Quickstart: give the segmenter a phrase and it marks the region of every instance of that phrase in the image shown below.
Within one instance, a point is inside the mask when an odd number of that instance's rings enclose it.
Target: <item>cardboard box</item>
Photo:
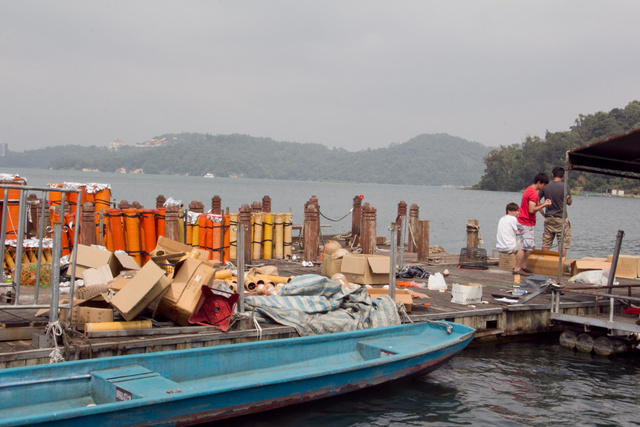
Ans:
[[[96,297],[96,298],[88,300],[75,300],[72,310],[71,326],[78,330],[83,331],[86,323],[112,322],[114,319],[114,308],[100,296]],[[64,309],[60,309],[59,318],[66,320],[68,311],[65,307]],[[63,304],[68,303],[68,300],[62,300]],[[49,310],[46,311],[48,315]]]
[[[395,301],[403,303],[407,312],[411,312],[412,304],[413,299],[409,291],[405,289],[395,289]],[[388,289],[382,288],[366,288],[371,298],[377,298],[382,295],[389,295]]]
[[[165,271],[152,262],[148,262],[136,274],[125,286],[112,297],[109,301],[118,311],[126,321],[132,320],[152,302],[166,291],[171,283],[164,273]]]
[[[79,244],[77,247],[76,266],[75,274],[77,278],[83,277],[81,273],[90,268],[98,268],[108,264],[113,277],[117,276],[122,270],[138,270],[140,267],[133,257],[122,251],[118,251],[114,253],[98,247],[88,246]]]
[[[482,300],[482,285],[477,283],[460,284],[454,283],[452,286],[452,298],[451,302],[459,304],[479,304]]]
[[[640,256],[630,255],[624,255],[620,254],[617,261],[615,276],[618,277],[635,279],[638,277],[639,271]],[[606,257],[606,261],[611,262],[613,258],[613,254]]]
[[[102,266],[97,268],[91,268],[87,269],[82,272],[82,276],[84,283],[86,287],[95,285],[99,285],[106,284],[113,279],[112,272],[108,264]]]
[[[179,325],[188,326],[188,319],[195,312],[202,293],[201,289],[203,285],[208,285],[213,279],[215,270],[209,265],[193,258],[187,258],[176,267],[176,272],[172,282],[168,290],[160,301],[158,308],[158,312]]]
[[[331,278],[335,273],[341,273],[342,258],[335,258],[331,256],[323,256],[321,270],[321,275]]]
[[[341,267],[341,273],[343,273],[349,282],[363,284],[389,284],[390,260],[388,256],[361,254],[348,254],[343,257]]]
[[[551,251],[533,250],[528,259],[527,260],[527,268],[531,270],[536,274],[553,276],[558,274],[559,253],[555,251]],[[564,275],[565,268],[572,263],[565,260],[563,262],[563,273]]]
[[[208,259],[209,255],[208,251],[203,249],[193,247],[189,245],[167,238],[161,235],[158,239],[156,248],[152,251],[150,255],[152,258],[154,257],[183,252],[187,254],[194,250],[200,253],[200,257],[204,260]]]
[[[571,275],[573,276],[584,271],[593,270],[611,269],[611,262],[582,259],[572,261],[571,266]]]

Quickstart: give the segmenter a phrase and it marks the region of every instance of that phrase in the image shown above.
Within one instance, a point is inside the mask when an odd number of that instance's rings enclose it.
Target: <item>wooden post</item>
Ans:
[[[426,262],[429,256],[429,244],[430,236],[429,238],[430,228],[430,222],[427,220],[420,220],[419,223],[419,235],[417,245],[417,260],[420,262]]]
[[[362,196],[355,196],[353,200],[352,223],[352,228],[351,233],[352,239],[356,240],[356,236],[360,236],[361,230],[361,224],[362,202]]]
[[[158,195],[156,199],[156,209],[163,208],[166,201],[166,200],[165,196],[161,195]]]
[[[408,252],[414,253],[417,252],[417,247],[418,243],[417,241],[419,233],[419,207],[415,204],[411,204],[409,212],[409,226],[408,239],[409,243],[408,248]]]
[[[80,237],[79,241],[81,245],[82,244],[87,246],[96,245],[95,218],[95,207],[93,203],[89,202],[85,202],[82,206],[81,216]]]
[[[244,239],[244,251],[241,255],[238,250],[237,257],[242,256],[245,264],[249,264],[251,261],[251,239],[252,235],[251,218],[251,208],[248,204],[244,204],[239,208],[238,223],[238,233],[243,233]]]
[[[407,204],[403,200],[398,203],[396,223],[399,231],[397,234],[397,244],[400,245],[401,238],[401,234],[403,230],[403,220],[407,222]]]
[[[179,242],[179,220],[178,222],[179,209],[177,205],[171,204],[166,207],[165,218],[165,237]]]
[[[118,209],[122,210],[123,209],[129,209],[130,207],[130,205],[128,201],[126,200],[121,200],[118,205]]]
[[[189,205],[189,211],[197,213],[204,213],[204,206],[202,202],[198,201],[192,201]]]
[[[318,229],[317,225],[319,218],[317,206],[312,203],[306,206],[305,213],[304,228],[305,230],[303,243],[304,247],[304,261],[316,261],[318,257],[319,239]]]
[[[376,246],[376,209],[367,203],[366,202],[362,209],[362,215],[361,244],[362,254],[374,254]]]
[[[262,200],[263,212],[267,213],[271,213],[271,198],[267,195],[265,195]]]
[[[141,209],[144,207],[137,201],[135,201],[130,204],[130,208]]]
[[[216,215],[220,215],[222,214],[221,205],[221,200],[220,196],[216,195],[211,199],[211,213]]]
[[[471,248],[479,248],[479,220],[467,220],[466,228],[467,230],[467,240],[466,247]]]

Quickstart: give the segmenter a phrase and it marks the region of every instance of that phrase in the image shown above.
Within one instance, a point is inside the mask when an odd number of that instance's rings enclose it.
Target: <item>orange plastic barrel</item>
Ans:
[[[198,230],[199,228],[198,247],[201,249],[207,249],[207,230],[208,232],[207,223],[207,214],[201,214],[198,221],[199,225]]]
[[[75,214],[71,213],[65,213],[64,218],[64,229],[66,229],[67,239],[67,248],[63,243],[62,248],[62,256],[70,254],[74,244],[74,239],[75,227],[79,225],[75,223]]]
[[[112,239],[113,249],[114,251],[119,250],[126,250],[125,244],[125,240],[122,217],[122,213],[120,209],[115,208],[115,209],[108,209],[109,221],[109,226]]]
[[[213,229],[213,223],[214,223],[212,215],[207,215],[206,218],[206,248],[209,253],[209,260],[213,259],[213,253],[214,255],[213,249],[214,245],[213,240],[214,236]]]
[[[110,207],[111,191],[110,187],[107,187],[96,192],[94,196],[95,202],[95,210],[98,214],[100,212],[100,208],[106,212]]]
[[[27,183],[25,179],[17,175],[4,175],[6,178],[6,180],[0,180],[0,184],[13,185],[26,185]],[[8,201],[19,201],[20,193],[20,189],[8,189]],[[0,202],[2,202],[4,198],[4,189],[0,188]]]
[[[142,265],[142,256],[140,238],[140,231],[138,217],[138,213],[136,208],[130,208],[126,209],[122,209],[122,213],[124,221],[125,235],[125,244],[127,253],[135,259],[138,265]]]
[[[165,234],[165,217],[166,213],[165,208],[158,208],[155,213],[156,233],[158,237],[163,236],[164,238]]]
[[[220,215],[208,215],[211,219],[212,232],[211,245],[212,260],[222,261],[222,248],[223,244],[222,239],[222,227],[223,217]]]
[[[61,201],[62,193],[58,191],[49,190],[49,199],[51,206],[55,208],[56,207],[61,205]],[[63,188],[64,184],[60,183],[50,183],[47,185],[51,188]],[[68,201],[68,197],[64,200]]]
[[[154,250],[157,243],[155,221],[155,209],[141,209],[142,224],[142,228],[144,237],[144,248],[145,262],[150,261],[150,253]]]
[[[230,261],[230,215],[226,214],[223,218],[223,261],[226,262]]]

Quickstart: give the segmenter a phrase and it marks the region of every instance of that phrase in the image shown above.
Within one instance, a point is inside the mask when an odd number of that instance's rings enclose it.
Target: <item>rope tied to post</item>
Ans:
[[[351,214],[354,208],[351,208],[347,214],[336,220],[337,219],[332,219],[325,216],[322,212],[323,211],[318,211],[320,215],[324,218],[329,221],[336,222],[338,222],[344,219]]]

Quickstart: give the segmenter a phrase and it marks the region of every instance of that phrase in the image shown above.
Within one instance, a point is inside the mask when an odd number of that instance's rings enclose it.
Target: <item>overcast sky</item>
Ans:
[[[159,1],[117,0],[101,1],[1,0],[0,5],[0,140],[16,151],[63,144],[104,145],[117,138],[131,144],[166,133],[197,132],[215,134],[240,133],[283,141],[310,142],[356,150],[384,147],[424,133],[446,133],[490,146],[518,144],[528,135],[544,137],[545,131],[567,131],[579,115],[620,108],[640,96],[640,58],[638,54],[640,1],[539,0],[531,1],[326,1]]]

